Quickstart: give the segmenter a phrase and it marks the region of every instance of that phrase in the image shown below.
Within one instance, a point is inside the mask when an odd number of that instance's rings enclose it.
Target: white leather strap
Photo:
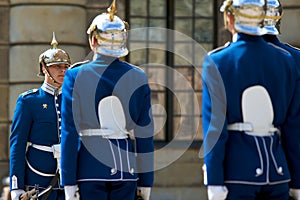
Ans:
[[[105,136],[114,134],[115,132],[111,130],[105,129],[84,129],[86,130],[81,130],[79,134],[81,136]]]
[[[268,131],[267,132],[263,132],[263,131],[256,133],[258,132],[253,132],[253,127],[251,123],[232,123],[234,124],[230,124],[227,126],[227,130],[232,131],[244,131],[246,134],[254,136],[270,136],[274,134],[275,133],[279,133],[279,130],[276,128],[272,126],[270,126]],[[255,129],[258,130],[259,130],[259,128]]]
[[[30,164],[28,160],[27,159],[26,157],[26,162],[28,166],[32,171],[41,176],[50,177],[56,176],[54,175],[56,174],[50,174],[41,172],[37,170],[31,165]]]
[[[251,123],[233,123],[235,124],[230,124],[227,126],[227,130],[236,131],[249,131],[249,132],[253,131],[253,128]]]
[[[33,144],[34,143],[29,143],[29,147],[30,146],[36,149],[43,151],[49,152],[53,152],[53,151],[52,147],[47,146],[43,145]]]
[[[80,131],[79,136],[100,136],[106,139],[124,139],[128,138],[128,136],[127,132],[121,132],[115,133],[115,131],[107,129],[85,129]]]
[[[49,147],[49,146],[34,144],[29,142],[27,143],[27,147],[30,146],[34,148],[39,150],[48,152],[53,153],[54,153],[54,151],[53,147]],[[26,156],[25,159],[28,166],[32,171],[41,176],[48,177],[52,177],[56,175],[54,174],[52,174],[44,173],[34,168],[29,162]]]

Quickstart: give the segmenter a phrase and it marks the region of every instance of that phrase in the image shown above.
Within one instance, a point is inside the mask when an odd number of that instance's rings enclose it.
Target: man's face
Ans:
[[[48,66],[48,70],[53,79],[60,84],[62,84],[64,79],[65,73],[69,66],[70,65],[64,64],[56,64]],[[48,82],[53,84],[53,80],[52,82],[48,74],[46,74],[46,80],[48,83],[47,79],[50,79],[49,81],[51,82]]]

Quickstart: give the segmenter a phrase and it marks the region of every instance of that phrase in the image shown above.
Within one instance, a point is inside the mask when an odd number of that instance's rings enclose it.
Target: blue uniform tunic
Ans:
[[[57,162],[52,153],[35,148],[31,145],[41,145],[49,147],[60,142],[60,114],[61,92],[61,88],[59,89],[44,82],[43,85],[38,89],[30,90],[22,94],[18,97],[12,123],[10,139],[10,177],[11,189],[21,189],[25,190],[26,188],[31,189],[37,184],[39,185],[40,192],[49,186],[57,170]],[[17,182],[12,180],[13,176],[17,178]],[[56,199],[56,197],[49,197],[49,199]],[[60,188],[57,184],[56,189]]]
[[[153,124],[151,111],[150,94],[150,90],[145,73],[141,69],[115,58],[104,56],[97,54],[93,61],[79,64],[66,71],[63,87],[62,114],[62,154],[61,152],[62,182],[63,185],[74,185],[80,182],[105,181],[137,181],[138,186],[151,187],[153,184]],[[98,104],[102,99],[112,95],[117,96],[120,100],[123,107],[126,120],[126,131],[134,131],[135,139],[135,144],[130,138],[124,139],[106,139],[99,136],[87,136],[79,137],[79,131],[89,129],[100,129],[101,127],[98,116]]]
[[[294,120],[299,118],[299,88],[297,88],[297,82],[299,78],[299,74],[295,66],[295,62],[287,51],[265,42],[262,37],[256,36],[251,36],[239,33],[236,41],[229,44],[225,47],[209,53],[206,57],[203,63],[203,126],[205,155],[204,160],[207,172],[207,180],[206,185],[219,185],[234,184],[257,185],[271,185],[285,183],[289,182],[291,178],[286,156],[283,150],[287,150],[291,145],[295,145],[292,141],[300,136],[297,132],[300,128],[300,123]],[[273,105],[274,115],[273,125],[281,130],[281,138],[277,133],[271,136],[257,137],[251,136],[246,134],[242,131],[227,131],[227,125],[243,121],[241,106],[241,100],[242,94],[245,89],[255,85],[260,85],[266,88],[270,96]],[[282,144],[282,139],[287,144],[283,147]]]
[[[297,137],[290,137],[284,138],[283,145],[285,145],[285,149],[289,165],[289,169],[291,174],[291,178],[290,187],[296,189],[300,189],[300,155],[300,138],[299,136]],[[264,38],[265,40],[274,44],[288,51],[293,57],[298,67],[299,70],[300,68],[300,50],[288,44],[283,43],[279,41],[278,37],[274,35],[265,35]],[[289,134],[293,134],[297,135],[298,131],[296,127],[295,128],[286,130]],[[293,109],[299,111],[300,109],[300,102],[295,102],[293,105]],[[300,123],[300,115],[296,115],[294,118],[293,124],[294,122],[297,126],[298,124],[296,123]],[[296,94],[300,95],[300,81],[298,81],[296,89],[298,91]],[[300,97],[295,97],[296,100],[300,98]],[[284,140],[289,140],[287,141]]]

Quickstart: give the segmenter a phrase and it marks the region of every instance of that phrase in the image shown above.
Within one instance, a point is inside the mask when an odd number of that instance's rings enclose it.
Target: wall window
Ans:
[[[201,96],[202,92],[201,79],[201,60],[207,51],[211,50],[215,45],[216,40],[215,25],[216,20],[214,15],[216,0],[126,0],[126,17],[130,25],[129,44],[130,53],[128,57],[128,61],[144,69],[147,73],[152,91],[152,100],[156,134],[155,137],[156,142],[168,143],[172,140],[176,139],[176,141],[202,140],[201,105]]]

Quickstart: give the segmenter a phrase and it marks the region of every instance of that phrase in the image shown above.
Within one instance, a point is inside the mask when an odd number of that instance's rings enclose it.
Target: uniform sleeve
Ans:
[[[61,141],[61,183],[63,186],[68,185],[75,185],[77,179],[76,175],[77,165],[77,156],[79,145],[79,137],[76,128],[73,115],[72,108],[74,99],[73,96],[73,88],[75,80],[70,70],[68,70],[65,75],[62,91],[62,106],[61,110],[62,118]]]
[[[141,111],[137,119],[136,126],[134,129],[134,133],[136,140],[137,163],[138,175],[139,179],[137,185],[143,187],[152,187],[154,179],[154,143],[153,139],[154,129],[152,114],[151,105],[151,94],[150,89],[148,84],[145,84],[136,91],[133,98],[130,100],[133,102],[138,102],[141,108]]]
[[[282,137],[283,145],[286,155],[288,163],[291,176],[290,188],[296,189],[300,189],[300,133],[300,79],[298,79],[295,90],[293,98],[289,107],[288,115],[282,130]]]
[[[203,134],[204,156],[204,162],[206,166],[206,170],[205,185],[224,185],[224,173],[223,162],[224,162],[226,142],[228,138],[228,131],[224,128],[226,124],[225,120],[226,112],[226,97],[224,85],[218,70],[214,63],[209,56],[206,56],[203,63],[203,67],[202,82],[203,80],[202,109]]]
[[[32,117],[30,109],[32,109],[32,107],[26,104],[26,102],[23,97],[24,96],[19,96],[16,105],[12,122],[11,132],[10,139],[10,180],[11,186],[10,184],[11,189],[24,189],[25,165],[25,160],[26,148],[28,139],[30,132],[32,121]],[[13,176],[17,178],[16,182],[11,180]]]

